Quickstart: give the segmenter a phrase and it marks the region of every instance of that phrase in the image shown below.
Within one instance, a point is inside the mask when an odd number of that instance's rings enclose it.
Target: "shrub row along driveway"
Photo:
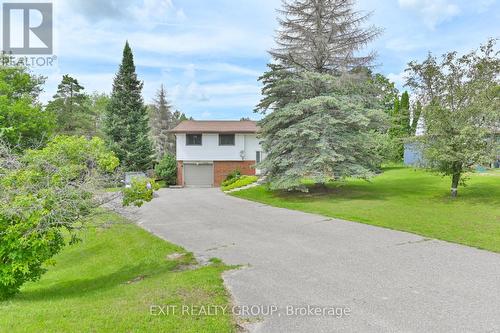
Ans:
[[[497,331],[500,327],[500,254],[489,252],[441,241],[426,239],[416,235],[294,211],[262,205],[225,195],[218,189],[188,189],[174,190],[160,190],[160,197],[138,210],[139,223],[145,228],[166,239],[182,246],[203,258],[219,257],[229,264],[247,265],[242,269],[225,274],[225,281],[237,305],[277,305],[282,311],[271,316],[262,315],[248,327],[255,332],[329,332],[336,330],[380,332],[397,331]],[[302,305],[312,305],[322,309],[331,307],[348,308],[351,314],[343,317],[287,315],[286,307],[291,305],[295,309]]]

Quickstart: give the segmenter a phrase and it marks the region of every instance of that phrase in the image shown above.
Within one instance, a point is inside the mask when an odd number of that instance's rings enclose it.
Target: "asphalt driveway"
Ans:
[[[226,273],[224,279],[240,312],[247,306],[258,316],[248,321],[250,330],[259,332],[500,332],[500,255],[489,252],[406,233],[294,211],[272,207],[228,196],[216,189],[167,189],[159,191],[160,197],[142,207],[137,214],[137,219],[142,226],[160,236],[193,252],[200,258],[218,257],[228,264],[246,265],[241,269]]]

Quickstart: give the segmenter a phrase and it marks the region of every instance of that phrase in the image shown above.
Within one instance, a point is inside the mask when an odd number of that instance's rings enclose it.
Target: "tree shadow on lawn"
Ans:
[[[72,298],[88,297],[98,292],[100,293],[118,286],[139,283],[143,279],[148,279],[153,277],[176,269],[181,263],[170,261],[167,261],[158,268],[158,263],[142,263],[131,266],[124,266],[111,273],[101,275],[86,279],[76,279],[59,282],[54,283],[46,287],[42,287],[32,290],[23,291],[16,297],[18,301],[25,301],[29,302],[36,301],[42,301]]]
[[[440,179],[430,175],[418,178],[408,177],[375,178],[367,181],[358,179],[345,182],[331,183],[326,185],[314,185],[308,186],[309,192],[277,191],[271,192],[274,197],[292,201],[305,202],[316,199],[321,200],[330,200],[330,199],[342,201],[356,200],[365,201],[363,200],[376,201],[413,199],[418,200],[429,200],[444,203],[449,203],[460,202],[470,204],[487,204],[496,206],[500,204],[500,181],[498,186],[484,182],[478,183],[474,181],[469,181],[469,185],[459,187],[459,197],[453,200],[450,196],[450,190],[448,186],[447,178]],[[416,176],[423,171],[417,171]],[[394,169],[404,169],[402,168],[391,168]]]
[[[382,180],[351,180],[346,182],[334,183],[330,183],[326,185],[316,185],[308,186],[309,192],[301,192],[273,191],[274,196],[290,199],[302,199],[306,201],[310,198],[348,200],[389,200],[395,197],[410,197],[418,195],[418,193],[425,193],[427,196],[429,192],[435,189],[439,190],[432,180],[426,179],[420,181],[416,184],[399,179],[386,179]],[[383,181],[384,185],[379,183]]]

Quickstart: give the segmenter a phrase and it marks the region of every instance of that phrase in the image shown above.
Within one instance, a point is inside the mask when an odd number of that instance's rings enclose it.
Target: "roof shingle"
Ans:
[[[256,122],[248,120],[238,121],[203,121],[187,120],[183,121],[173,129],[169,132],[176,133],[256,133],[259,129]]]

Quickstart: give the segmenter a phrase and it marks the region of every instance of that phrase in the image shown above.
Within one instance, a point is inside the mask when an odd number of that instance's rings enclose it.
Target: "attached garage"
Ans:
[[[196,163],[192,163],[184,162],[183,168],[184,172],[184,186],[205,187],[212,187],[214,184],[214,176],[213,163],[202,163],[204,162]]]

